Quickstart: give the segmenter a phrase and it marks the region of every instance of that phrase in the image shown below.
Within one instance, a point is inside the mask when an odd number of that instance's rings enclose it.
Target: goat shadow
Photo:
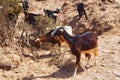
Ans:
[[[58,71],[54,72],[53,74],[42,76],[37,76],[31,75],[27,77],[25,77],[21,80],[32,80],[38,78],[42,79],[43,78],[64,78],[62,79],[68,78],[73,76],[74,72],[74,63],[70,62],[70,63],[65,64],[61,67],[60,67]],[[80,66],[79,65],[77,72],[77,74],[79,74],[85,70]]]
[[[68,25],[75,26],[77,26],[77,22],[79,21],[78,17],[80,16],[78,15],[76,15],[69,23]]]
[[[40,59],[49,58],[57,56],[57,54],[52,54],[51,53],[47,54],[41,55],[36,58]]]
[[[75,15],[77,16],[73,16],[75,17],[67,24],[70,25],[73,27],[76,27],[80,25],[77,23],[82,22],[86,22],[86,20],[82,20],[81,17],[82,19],[82,15],[79,20],[79,15]]]
[[[50,54],[52,53],[48,54],[41,55],[37,57],[35,57],[36,59],[40,59],[40,60],[45,58],[49,58],[57,56],[57,54]],[[22,55],[27,58],[32,58],[30,59],[35,60],[33,56],[32,56],[28,54],[23,53]]]

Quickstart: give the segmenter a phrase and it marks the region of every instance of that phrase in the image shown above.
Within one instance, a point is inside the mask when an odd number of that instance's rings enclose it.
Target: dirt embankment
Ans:
[[[26,48],[22,49],[18,47],[18,43],[15,42],[15,44],[9,46],[4,48],[0,47],[0,60],[2,61],[6,61],[11,65],[11,69],[9,70],[4,69],[0,69],[0,80],[120,80],[120,29],[120,2],[112,3],[107,2],[103,3],[99,1],[101,0],[95,1],[93,0],[85,1],[85,7],[89,20],[85,20],[84,15],[81,20],[77,21],[77,17],[75,16],[79,13],[77,13],[76,8],[77,1],[61,0],[62,1],[54,0],[50,0],[40,1],[34,2],[34,0],[30,0],[30,4],[32,5],[30,11],[35,13],[34,8],[36,8],[37,12],[42,12],[43,7],[44,8],[49,9],[53,9],[53,10],[58,7],[56,6],[62,7],[62,11],[59,15],[58,24],[56,25],[71,25],[73,28],[74,33],[80,33],[84,31],[84,30],[93,29],[103,32],[102,35],[98,36],[99,50],[99,55],[97,59],[97,66],[94,66],[94,57],[92,56],[90,63],[91,67],[84,71],[80,66],[78,70],[77,76],[75,79],[73,76],[75,58],[71,53],[66,50],[70,48],[67,46],[63,46],[61,49],[64,56],[60,60],[59,57],[55,52],[54,55],[50,55],[51,51],[49,49],[48,51],[39,49],[36,50],[39,56],[38,60],[37,61],[32,58],[32,54],[29,48]],[[82,54],[82,65],[85,65],[86,58]],[[63,4],[67,4],[64,7]],[[120,0],[115,0],[118,1]],[[24,54],[23,52],[24,49]]]

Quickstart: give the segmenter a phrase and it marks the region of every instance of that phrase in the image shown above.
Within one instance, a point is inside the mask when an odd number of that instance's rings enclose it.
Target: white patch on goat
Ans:
[[[60,27],[61,26],[56,26],[56,29],[51,33],[52,37],[55,33]]]
[[[73,36],[72,29],[72,27],[70,26],[64,26],[65,31],[70,35]]]
[[[57,13],[53,13],[54,16],[58,16],[58,14]]]
[[[53,35],[54,35],[57,30],[59,29],[61,32],[62,29],[60,28],[64,28],[67,33],[72,36],[73,36],[72,29],[72,27],[70,26],[57,26],[55,30],[50,34]]]

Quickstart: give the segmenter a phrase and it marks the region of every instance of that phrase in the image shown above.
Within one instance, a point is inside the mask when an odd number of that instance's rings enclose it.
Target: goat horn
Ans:
[[[39,41],[41,39],[36,39],[35,42]]]

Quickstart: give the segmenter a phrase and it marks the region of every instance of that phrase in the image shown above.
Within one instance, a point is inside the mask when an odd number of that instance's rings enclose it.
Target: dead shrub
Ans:
[[[53,19],[52,19],[47,16],[38,16],[40,17],[35,17],[35,22],[36,20],[34,28],[35,26],[36,29],[39,35],[40,33],[41,35],[46,33],[55,28],[55,24],[53,24]]]
[[[0,10],[0,20],[1,18],[0,25],[0,45],[2,46],[6,46],[10,45],[13,41],[15,31],[14,24],[10,22],[9,23],[8,16],[10,5],[10,4],[14,3],[11,1],[18,1],[16,0],[3,0],[1,1],[0,2],[0,3],[2,7]]]
[[[35,19],[35,23],[34,21],[35,25],[29,24],[28,24],[25,22],[24,22],[19,25],[18,26],[19,29],[16,31],[21,31],[21,34],[18,34],[18,35],[23,37],[20,39],[23,39],[21,43],[25,46],[27,47],[27,46],[39,48],[41,47],[41,49],[46,49],[46,50],[50,49],[51,45],[48,43],[40,43],[42,44],[38,43],[36,43],[38,44],[34,43],[34,40],[38,37],[45,34],[49,31],[55,27],[55,24],[53,24],[53,20],[46,16],[36,16]],[[20,33],[18,32],[17,32],[15,33]]]
[[[52,19],[47,16],[41,16],[34,18],[36,19],[35,26],[36,31],[37,29],[37,33],[39,36],[38,37],[45,34],[51,30],[55,28],[55,24],[53,24],[53,19]],[[50,43],[46,43],[48,42],[44,43],[41,44],[42,48],[42,49],[46,49],[47,50],[51,48],[51,47]]]

